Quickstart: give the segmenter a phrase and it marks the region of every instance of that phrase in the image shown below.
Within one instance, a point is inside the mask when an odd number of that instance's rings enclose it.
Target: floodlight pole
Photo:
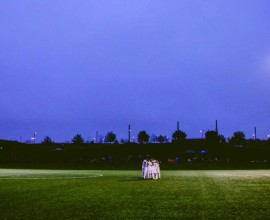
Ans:
[[[128,126],[128,143],[130,143],[130,139],[131,129],[130,123]]]
[[[36,136],[37,132],[34,132],[34,145],[36,142]]]
[[[204,130],[200,130],[200,132],[202,135],[202,139],[204,139]]]

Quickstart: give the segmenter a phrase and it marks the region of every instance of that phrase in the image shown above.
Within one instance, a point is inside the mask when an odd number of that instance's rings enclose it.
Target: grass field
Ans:
[[[223,170],[215,171],[162,171],[162,178],[158,180],[140,180],[141,171],[131,171],[115,170],[48,170],[12,169],[0,169],[0,219],[127,219],[270,219],[270,170],[233,170],[227,171]]]

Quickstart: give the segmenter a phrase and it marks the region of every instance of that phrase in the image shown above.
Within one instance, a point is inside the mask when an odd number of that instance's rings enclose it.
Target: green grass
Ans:
[[[19,169],[0,169],[0,219],[127,219],[270,219],[270,170],[194,171],[162,171],[162,180],[140,180],[141,171],[97,170],[41,170]]]

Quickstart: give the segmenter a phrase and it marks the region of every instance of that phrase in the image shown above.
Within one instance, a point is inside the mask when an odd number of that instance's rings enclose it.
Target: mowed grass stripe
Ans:
[[[7,170],[0,170],[0,176],[7,175],[13,175],[17,177],[23,174],[30,177],[34,175],[50,175],[57,176],[62,175],[79,176],[103,174],[103,178],[61,179],[42,179],[28,180],[10,179],[0,180],[0,219],[119,219],[269,219],[270,213],[270,180],[269,176],[270,171],[266,170],[244,171],[162,171],[162,180],[140,180],[141,171],[102,171],[98,170],[94,171],[28,170]]]

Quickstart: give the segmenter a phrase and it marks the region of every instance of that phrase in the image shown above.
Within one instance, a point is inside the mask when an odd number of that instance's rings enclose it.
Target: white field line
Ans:
[[[87,176],[74,176],[58,177],[14,177],[16,176],[10,177],[0,177],[1,180],[5,179],[22,180],[26,180],[30,179],[28,180],[37,179],[83,179],[92,178],[101,177],[104,175],[102,174],[93,174],[95,175]]]

